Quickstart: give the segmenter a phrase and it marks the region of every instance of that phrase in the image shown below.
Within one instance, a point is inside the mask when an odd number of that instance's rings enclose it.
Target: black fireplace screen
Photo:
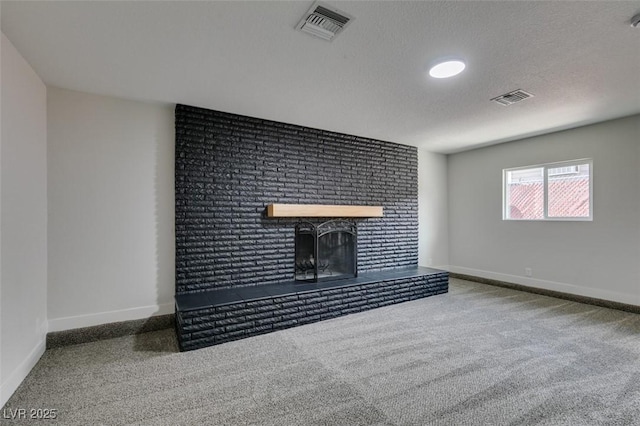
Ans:
[[[301,222],[296,225],[295,232],[295,280],[300,281],[334,280],[353,277],[357,277],[357,228],[354,222],[343,220],[332,220],[318,225],[308,222]]]

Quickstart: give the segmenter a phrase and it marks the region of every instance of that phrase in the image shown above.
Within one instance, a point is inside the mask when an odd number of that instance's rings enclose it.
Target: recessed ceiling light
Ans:
[[[459,60],[446,60],[448,61],[440,62],[430,68],[429,74],[431,77],[438,78],[447,78],[452,77],[460,73],[465,69],[466,65],[463,61]]]

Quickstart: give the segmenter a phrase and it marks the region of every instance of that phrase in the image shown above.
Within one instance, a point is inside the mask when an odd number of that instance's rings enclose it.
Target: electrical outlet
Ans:
[[[532,276],[532,269],[528,267],[524,269],[525,273],[525,276],[530,277]]]

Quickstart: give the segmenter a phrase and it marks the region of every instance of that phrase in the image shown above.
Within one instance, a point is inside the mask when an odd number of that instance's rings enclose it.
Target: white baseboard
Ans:
[[[584,287],[573,284],[564,283],[506,274],[452,265],[441,268],[450,271],[450,272],[511,283],[529,287],[566,293],[574,295],[599,299],[626,304],[636,305],[640,305],[640,294],[629,294],[596,288]]]
[[[445,271],[449,271],[450,266],[448,265],[437,265],[435,266],[425,266],[429,268],[444,270]]]
[[[39,360],[44,353],[46,348],[46,339],[43,338],[33,349],[18,367],[9,374],[7,379],[0,384],[0,407],[3,407],[20,385]]]
[[[122,310],[103,312],[91,314],[49,319],[48,324],[48,331],[51,332],[68,330],[105,324],[110,323],[143,319],[160,315],[173,314],[176,308],[172,302],[167,304],[153,305]]]

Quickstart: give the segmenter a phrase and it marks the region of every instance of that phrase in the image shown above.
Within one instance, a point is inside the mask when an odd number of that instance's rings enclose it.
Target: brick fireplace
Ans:
[[[237,303],[248,301],[239,294],[286,297],[280,290],[296,279],[296,225],[305,218],[274,218],[266,216],[266,207],[271,203],[383,206],[384,217],[353,218],[357,231],[357,269],[359,282],[376,282],[375,275],[400,270],[417,270],[418,248],[417,148],[393,143],[182,105],[176,105],[176,296],[179,321],[188,319],[179,312],[189,312],[189,327],[194,325],[192,314],[199,310],[216,310],[207,301],[215,297]],[[225,315],[217,315],[217,336],[224,334],[226,339],[236,338],[252,327],[234,329],[238,323],[219,323]],[[199,347],[225,340],[205,337],[206,333],[195,336],[206,340],[184,348]],[[204,330],[186,332],[179,327],[179,335],[188,336]],[[297,318],[304,318],[301,303],[296,309]],[[260,320],[252,317],[246,322],[255,327]],[[275,329],[261,323],[259,331]],[[318,218],[315,226],[332,218]],[[350,298],[358,296],[352,288]],[[291,288],[295,293],[302,287]],[[423,294],[415,288],[414,294]]]

